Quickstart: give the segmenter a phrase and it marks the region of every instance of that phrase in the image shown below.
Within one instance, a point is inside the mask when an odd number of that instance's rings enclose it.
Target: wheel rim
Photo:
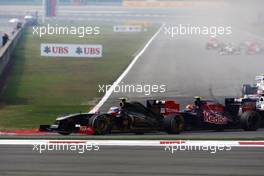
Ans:
[[[95,131],[99,134],[102,134],[106,132],[108,128],[109,122],[107,119],[97,119],[95,125],[96,123],[95,127]]]

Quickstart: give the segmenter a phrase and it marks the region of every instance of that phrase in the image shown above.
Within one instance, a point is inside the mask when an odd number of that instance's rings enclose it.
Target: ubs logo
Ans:
[[[69,52],[69,48],[67,47],[61,47],[55,46],[49,47],[51,46],[45,46],[44,48],[44,52],[48,54],[50,53],[59,54],[68,54]]]

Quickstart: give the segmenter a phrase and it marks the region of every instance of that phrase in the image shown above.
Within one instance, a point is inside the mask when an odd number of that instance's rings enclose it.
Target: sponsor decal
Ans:
[[[180,112],[176,109],[170,108],[165,108],[165,111],[168,113],[175,113]]]
[[[227,118],[221,115],[216,113],[212,113],[207,111],[203,111],[204,121],[209,123],[216,124],[227,124]]]
[[[102,52],[103,46],[101,45],[92,45],[74,44],[62,44],[46,43],[42,43],[40,47],[41,52],[41,56],[50,57],[55,57],[53,56],[60,57],[78,57],[95,58],[102,57]]]

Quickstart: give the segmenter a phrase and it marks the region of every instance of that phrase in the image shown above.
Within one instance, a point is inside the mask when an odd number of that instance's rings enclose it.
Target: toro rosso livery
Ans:
[[[196,97],[194,104],[188,105],[188,107],[181,113],[184,119],[185,130],[192,130],[197,129],[195,130],[211,129],[218,130],[222,131],[224,129],[241,128],[245,130],[257,130],[260,125],[261,118],[257,112],[254,107],[246,109],[246,108],[241,111],[242,104],[239,102],[235,102],[235,98],[227,98],[225,101],[225,106],[219,103],[211,100],[203,100],[199,97]]]

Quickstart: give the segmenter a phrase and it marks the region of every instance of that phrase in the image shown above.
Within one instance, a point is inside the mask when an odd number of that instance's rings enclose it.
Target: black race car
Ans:
[[[119,133],[123,133],[127,132],[139,134],[148,133],[146,132],[164,131],[171,134],[176,134],[180,133],[183,129],[184,122],[182,117],[179,113],[179,105],[174,101],[146,100],[147,107],[138,102],[128,102],[124,99],[122,99],[119,107],[111,107],[107,113],[97,113],[99,114],[84,113],[72,114],[60,117],[58,117],[53,125],[40,125],[40,131],[46,131],[57,132],[61,134],[66,135],[73,133],[101,134],[106,134],[118,132]]]

